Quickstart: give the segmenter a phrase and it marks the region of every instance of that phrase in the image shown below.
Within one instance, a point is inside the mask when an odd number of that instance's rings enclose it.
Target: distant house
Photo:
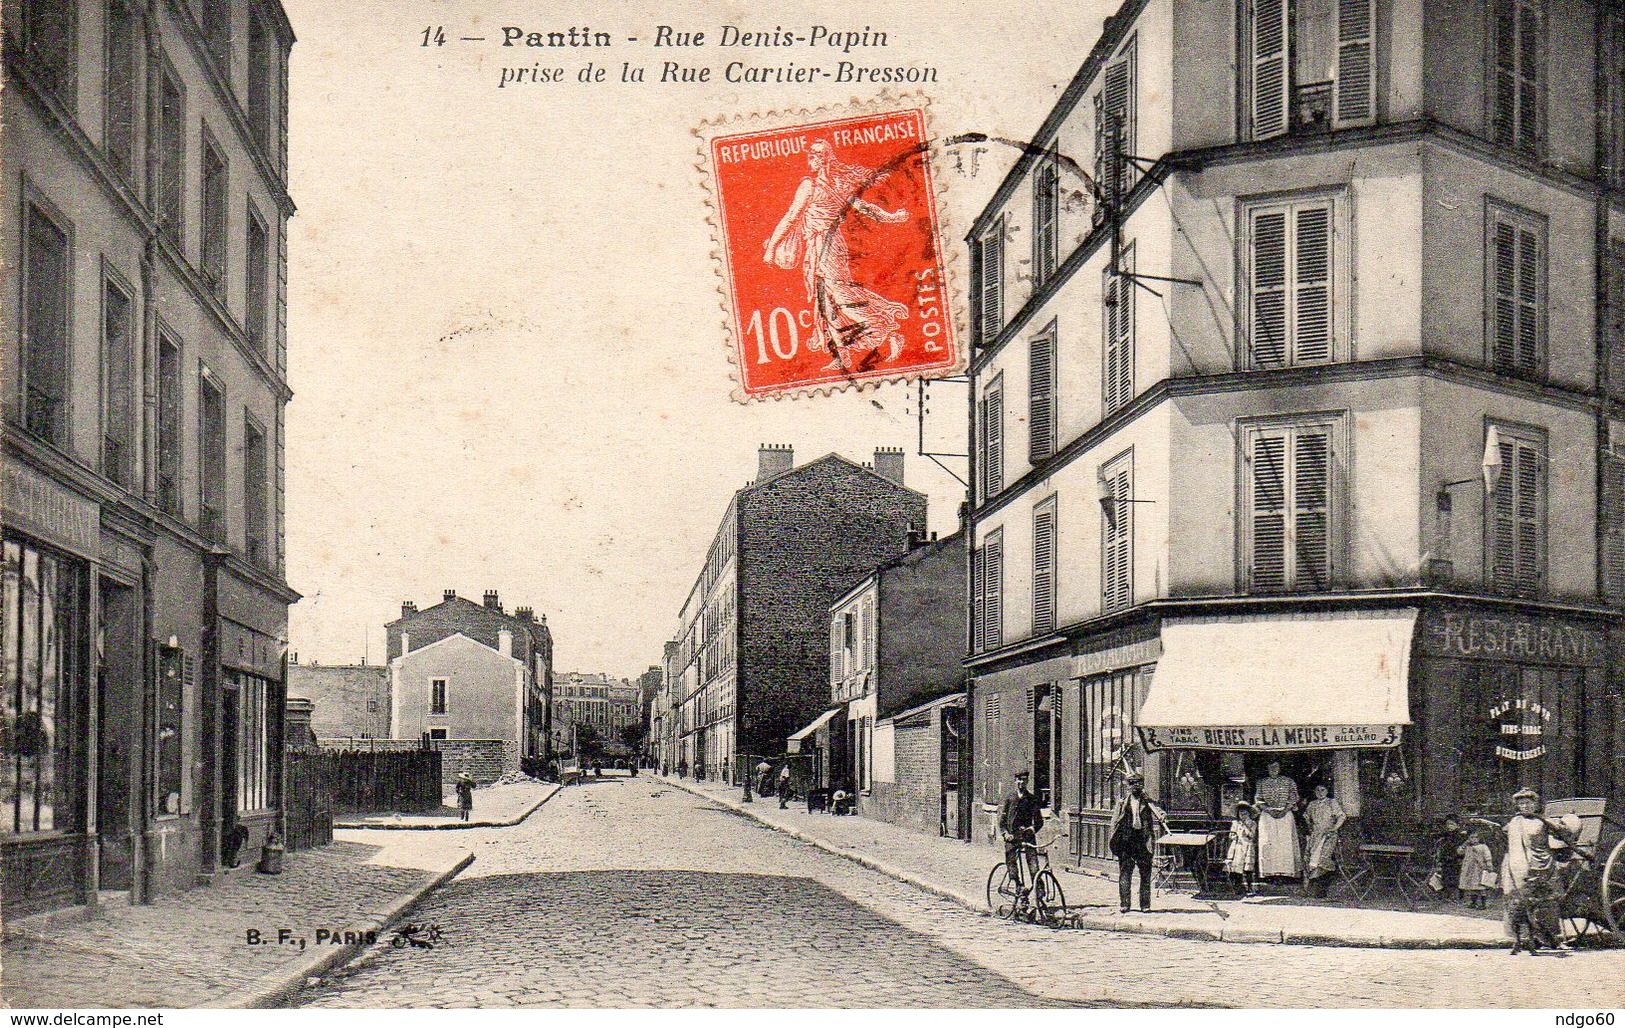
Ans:
[[[473,740],[501,741],[501,771],[517,770],[526,728],[528,676],[525,664],[507,652],[486,646],[459,633],[394,658],[390,663],[392,706],[391,736],[396,739]]]
[[[386,739],[390,737],[391,697],[389,668],[377,665],[323,665],[294,662],[288,666],[288,692],[291,697],[300,697],[312,702],[311,727],[318,739]]]

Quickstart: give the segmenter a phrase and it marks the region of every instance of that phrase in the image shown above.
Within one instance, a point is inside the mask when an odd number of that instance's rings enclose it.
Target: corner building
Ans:
[[[1625,796],[1620,690],[1625,484],[1625,19],[1618,6],[1566,0],[1297,0],[1130,0],[1117,14],[972,229],[971,610],[967,628],[979,799],[995,804],[1024,766],[1069,830],[1076,859],[1106,857],[1106,827],[1127,769],[1137,767],[1179,820],[1222,825],[1275,758],[1305,793],[1325,782],[1355,819],[1352,838],[1415,843],[1424,824],[1447,811],[1502,811],[1521,784],[1554,796]]]
[[[5,6],[0,217],[0,366],[4,366],[4,581],[0,842],[7,916],[98,900],[98,890],[125,891],[137,901],[209,880],[223,860],[222,841],[244,827],[248,857],[280,823],[287,608],[298,597],[284,582],[283,501],[286,376],[286,223],[295,211],[287,191],[287,59],[295,35],[275,0],[21,0]]]

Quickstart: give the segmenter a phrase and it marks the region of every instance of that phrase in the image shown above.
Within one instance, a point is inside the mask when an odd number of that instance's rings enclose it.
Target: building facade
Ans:
[[[5,6],[0,197],[8,229],[0,239],[4,429],[4,674],[0,849],[7,916],[98,900],[98,890],[126,890],[136,902],[209,880],[220,863],[221,838],[241,824],[256,847],[278,824],[287,609],[298,597],[284,582],[283,488],[286,382],[286,222],[295,210],[287,191],[287,60],[294,33],[276,0],[29,2]]]
[[[967,627],[978,799],[994,805],[1022,767],[1070,828],[1074,855],[1104,857],[1108,815],[1130,767],[1181,817],[1225,819],[1275,758],[1303,789],[1327,783],[1367,839],[1404,840],[1441,812],[1503,809],[1519,784],[1557,795],[1622,795],[1619,615],[1624,596],[1625,408],[1624,30],[1619,6],[1564,0],[1317,0],[1294,3],[1133,0],[1123,6],[972,229],[971,606]]]
[[[621,730],[628,725],[641,723],[642,712],[639,686],[625,679],[614,679],[603,673],[562,672],[556,677],[553,710],[554,745],[556,750],[571,750],[575,728],[589,725],[603,743],[620,744]]]
[[[531,665],[513,655],[512,638],[506,634],[495,649],[458,632],[410,651],[390,661],[392,739],[427,739],[451,742],[473,740],[500,743],[501,772],[520,771],[522,756],[536,756],[522,748],[534,742],[530,722],[530,698],[533,692]]]
[[[320,665],[291,659],[288,668],[288,695],[311,701],[310,727],[319,739],[387,739],[391,737],[391,689],[389,667],[376,665]]]
[[[813,767],[824,769],[820,785],[842,785],[857,793],[858,813],[936,833],[947,823],[945,809],[959,806],[957,775],[943,775],[945,733],[962,704],[934,702],[963,692],[962,642],[966,557],[963,534],[929,541],[919,532],[911,534],[909,551],[886,562],[841,596],[829,610],[830,707],[838,712],[829,722],[829,753],[813,753]],[[798,751],[806,754],[811,747],[804,741]],[[950,710],[944,719],[938,708]]]
[[[903,453],[897,448],[877,448],[873,467],[831,454],[797,468],[790,446],[762,446],[756,481],[735,493],[725,511],[703,567],[681,611],[672,705],[678,741],[677,763],[703,775],[732,781],[737,777],[736,754],[766,755],[782,752],[786,738],[827,706],[829,683],[827,631],[829,606],[851,583],[905,549],[908,530],[924,530],[927,498],[903,485]]]
[[[511,614],[505,611],[496,590],[486,590],[480,604],[459,596],[454,589],[444,590],[442,602],[420,610],[413,601],[402,602],[400,617],[386,624],[386,638],[393,676],[396,661],[432,644],[459,635],[523,666],[525,682],[517,740],[519,758],[543,763],[551,757],[551,730],[553,677],[553,640],[545,615],[537,616],[531,607],[519,607]],[[398,707],[393,713],[393,738],[417,738],[422,732],[444,727],[449,733],[453,725],[447,722],[419,723],[416,712],[403,715]],[[403,737],[403,725],[413,726]],[[396,704],[400,697],[398,688],[394,693]]]

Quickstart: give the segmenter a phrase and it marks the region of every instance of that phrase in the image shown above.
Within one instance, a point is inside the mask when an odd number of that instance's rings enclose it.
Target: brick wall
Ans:
[[[940,710],[933,710],[926,721],[895,729],[894,738],[894,782],[875,781],[869,795],[860,798],[859,811],[864,815],[933,835],[940,835],[942,823],[942,796],[940,770],[941,723]]]
[[[494,740],[453,739],[432,741],[432,746],[442,754],[442,774],[443,786],[448,789],[452,787],[458,774],[466,771],[480,785],[488,784],[510,771],[519,770],[518,746],[512,740]]]
[[[290,696],[308,698],[314,705],[310,724],[318,737],[366,736],[388,738],[390,730],[390,693],[387,667],[373,666],[289,664],[288,673],[288,692]]]
[[[879,576],[878,715],[884,718],[964,688],[962,661],[965,649],[966,561],[963,534],[957,534],[921,547],[884,569]]]
[[[829,608],[838,597],[881,564],[905,551],[907,528],[925,526],[927,499],[833,454],[741,493],[738,502],[740,533],[739,575],[741,595],[737,713],[740,723],[737,745],[739,752],[780,753],[786,737],[825,710],[829,699]]]

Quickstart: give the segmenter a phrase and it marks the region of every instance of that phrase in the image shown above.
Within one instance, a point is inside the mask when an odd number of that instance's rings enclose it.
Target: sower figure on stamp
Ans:
[[[852,367],[851,351],[874,351],[869,363],[879,360],[881,346],[889,349],[883,360],[894,360],[900,355],[904,340],[897,323],[908,317],[908,308],[853,280],[849,249],[841,228],[848,210],[880,223],[895,224],[908,220],[907,211],[888,212],[857,196],[873,181],[870,170],[838,160],[828,142],[820,140],[809,145],[808,161],[812,174],[801,181],[790,207],[764,245],[763,262],[788,270],[801,266],[814,325],[809,347],[831,353],[831,368]]]
[[[1030,888],[1038,870],[1036,853],[1023,847],[1035,846],[1037,835],[1043,824],[1043,816],[1039,799],[1029,791],[1029,771],[1022,770],[1015,773],[1013,791],[1005,798],[1001,806],[999,828],[1005,847],[1005,862],[1012,882],[1025,883],[1022,892]],[[1025,853],[1027,867],[1024,873],[1019,862]]]
[[[1166,829],[1166,814],[1144,794],[1144,776],[1136,771],[1128,774],[1125,780],[1128,793],[1115,809],[1109,831],[1109,848],[1119,861],[1119,889],[1120,911],[1129,913],[1134,870],[1139,872],[1139,906],[1141,911],[1149,911],[1151,904],[1152,844]]]

